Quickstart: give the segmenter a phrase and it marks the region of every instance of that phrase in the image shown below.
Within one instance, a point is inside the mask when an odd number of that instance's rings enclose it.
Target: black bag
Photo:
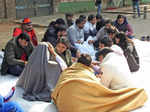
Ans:
[[[140,66],[139,65],[139,58],[136,51],[135,47],[133,47],[133,52],[130,51],[130,49],[126,49],[124,52],[124,54],[127,60],[129,67],[129,68],[131,72],[135,72],[139,70]]]

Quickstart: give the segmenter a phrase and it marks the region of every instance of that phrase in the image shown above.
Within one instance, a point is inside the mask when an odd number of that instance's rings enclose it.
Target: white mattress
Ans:
[[[136,86],[141,88],[145,88],[145,89],[147,93],[149,97],[150,95],[150,86],[149,88],[150,82],[150,78],[149,80],[150,74],[150,42],[145,42],[135,39],[134,42],[138,53],[140,58],[140,69],[139,71],[132,74],[132,81]],[[20,88],[16,88],[16,92],[12,100],[14,100],[20,103],[25,111],[26,112],[57,112],[55,105],[49,103],[41,102],[33,101],[35,102],[30,102],[23,99],[22,100],[22,96],[23,90]],[[6,75],[8,76],[0,76],[0,94],[5,95],[9,91],[11,87],[15,85],[18,78],[10,75]],[[134,112],[150,112],[150,100],[148,100],[143,107],[133,111]],[[0,61],[1,63],[1,59],[0,57]],[[0,54],[1,56],[1,52]]]

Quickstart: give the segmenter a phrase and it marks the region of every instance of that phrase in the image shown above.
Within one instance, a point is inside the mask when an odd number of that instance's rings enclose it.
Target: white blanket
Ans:
[[[140,58],[140,68],[138,72],[132,73],[132,82],[138,87],[146,88],[145,89],[146,91],[149,97],[150,97],[149,77],[150,71],[150,42],[144,42],[136,39],[134,40],[133,40],[135,44],[136,48]],[[17,88],[16,92],[12,100],[14,100],[20,103],[26,112],[57,112],[56,109],[56,108],[53,104],[42,102],[30,102],[23,99],[22,99],[21,95],[22,97],[23,90],[19,88]],[[6,76],[0,76],[0,94],[5,95],[9,91],[11,87],[15,85],[18,78],[13,76],[8,75]],[[150,110],[150,100],[148,100],[143,107],[133,111],[134,112],[149,112]]]

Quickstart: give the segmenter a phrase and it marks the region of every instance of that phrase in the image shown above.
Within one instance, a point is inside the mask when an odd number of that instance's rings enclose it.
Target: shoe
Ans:
[[[147,41],[150,41],[150,36],[147,36]]]
[[[141,38],[141,41],[145,41],[146,39],[145,35],[144,37],[143,35]]]

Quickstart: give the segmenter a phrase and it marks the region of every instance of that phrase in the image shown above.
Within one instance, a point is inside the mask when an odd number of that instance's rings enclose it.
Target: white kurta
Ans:
[[[124,57],[123,57],[118,54],[113,52],[114,53],[109,53],[103,60],[101,64],[101,69],[103,73],[102,78],[101,76],[101,81],[103,85],[111,89],[120,89],[134,86],[130,83],[130,81],[131,73],[129,69],[128,65]]]

